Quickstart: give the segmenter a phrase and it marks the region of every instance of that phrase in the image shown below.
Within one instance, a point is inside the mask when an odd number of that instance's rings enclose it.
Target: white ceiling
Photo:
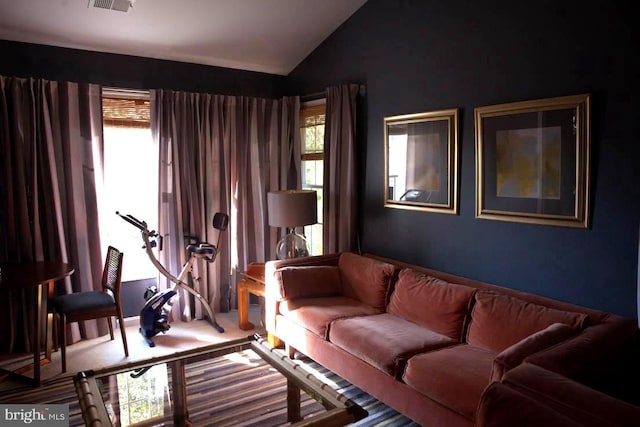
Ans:
[[[89,0],[0,0],[0,39],[17,41],[202,64],[285,75],[291,71],[328,36],[366,2],[366,0],[136,0],[128,13],[89,7]]]

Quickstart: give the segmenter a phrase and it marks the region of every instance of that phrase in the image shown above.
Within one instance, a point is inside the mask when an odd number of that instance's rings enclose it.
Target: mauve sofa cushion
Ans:
[[[362,360],[390,375],[399,378],[402,374],[407,359],[416,354],[457,344],[455,340],[424,328],[414,323],[388,313],[378,315],[358,317],[336,320],[330,325],[329,339],[332,343]]]
[[[276,270],[275,276],[280,286],[280,298],[292,299],[320,297],[337,296],[342,293],[342,288],[340,274],[338,267],[334,266],[301,266],[297,267],[286,267]]]
[[[588,318],[585,314],[563,311],[529,303],[523,300],[489,291],[478,291],[475,295],[476,301],[471,314],[471,320],[468,331],[467,342],[472,345],[488,349],[498,353],[510,346],[554,323],[563,323],[577,329],[582,329],[586,324]]]
[[[554,323],[546,328],[527,337],[515,344],[507,348],[497,355],[493,363],[492,375],[491,377],[493,381],[500,381],[505,373],[510,370],[521,364],[525,358],[535,353],[562,342],[576,334],[576,330],[568,325],[560,323]]]
[[[341,253],[338,265],[341,273],[344,296],[351,297],[380,310],[384,310],[389,287],[398,269],[393,265],[349,252]]]
[[[403,379],[405,383],[435,401],[445,406],[467,418],[473,420],[475,411],[483,391],[489,385],[493,359],[497,353],[485,349],[464,344],[460,344],[455,346],[416,355],[408,360]]]
[[[342,296],[336,297],[310,298],[304,298],[293,300],[284,300],[279,305],[279,313],[291,321],[303,326],[308,330],[325,339],[328,339],[329,326],[332,322],[338,319],[357,316],[362,316],[378,314],[382,311],[354,299]]]
[[[424,274],[412,269],[404,269],[400,271],[398,280],[393,291],[387,311],[423,326],[438,333],[452,338],[460,342],[462,338],[465,325],[465,320],[468,314],[473,296],[476,290],[471,287],[450,283]]]

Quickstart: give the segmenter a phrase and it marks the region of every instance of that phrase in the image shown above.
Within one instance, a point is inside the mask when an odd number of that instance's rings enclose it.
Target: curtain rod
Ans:
[[[144,99],[148,100],[150,97],[150,91],[148,90],[133,89],[110,87],[103,87],[102,92],[104,97],[109,97],[131,99]]]
[[[326,92],[316,92],[318,93],[314,93],[306,95],[300,96],[300,98],[301,102],[305,102],[319,99],[327,97],[326,96]]]
[[[307,102],[327,97],[326,96],[326,91],[324,91],[300,96],[301,103],[302,102]],[[366,92],[366,85],[362,84],[358,85],[358,93],[359,95],[364,96]]]

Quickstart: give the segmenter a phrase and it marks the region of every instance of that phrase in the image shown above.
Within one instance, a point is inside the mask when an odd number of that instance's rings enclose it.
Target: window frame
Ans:
[[[309,127],[318,126],[323,126],[323,132],[326,121],[326,99],[322,98],[302,103],[300,110],[300,132],[301,138],[300,145],[301,149],[300,162],[300,176],[303,189],[321,189],[322,201],[324,198],[324,171],[323,174],[323,182],[319,184],[306,184],[304,179],[305,175],[304,163],[308,161],[323,161],[322,166],[324,169],[324,138],[322,145],[322,151],[305,152],[305,129]],[[322,217],[323,206],[319,206],[319,221],[315,224],[303,227],[305,236],[312,236],[308,237],[311,255],[320,255],[324,253],[323,246],[323,239],[324,229]],[[312,226],[318,229],[320,225],[320,240],[319,244],[320,249],[319,253],[313,253],[313,247],[318,245],[313,239],[314,234]],[[324,116],[321,123],[306,125],[308,117]]]

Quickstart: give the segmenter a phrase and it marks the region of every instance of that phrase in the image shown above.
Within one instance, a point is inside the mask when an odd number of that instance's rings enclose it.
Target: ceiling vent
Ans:
[[[89,0],[88,7],[91,8],[93,7],[102,9],[113,10],[128,13],[136,0]]]

